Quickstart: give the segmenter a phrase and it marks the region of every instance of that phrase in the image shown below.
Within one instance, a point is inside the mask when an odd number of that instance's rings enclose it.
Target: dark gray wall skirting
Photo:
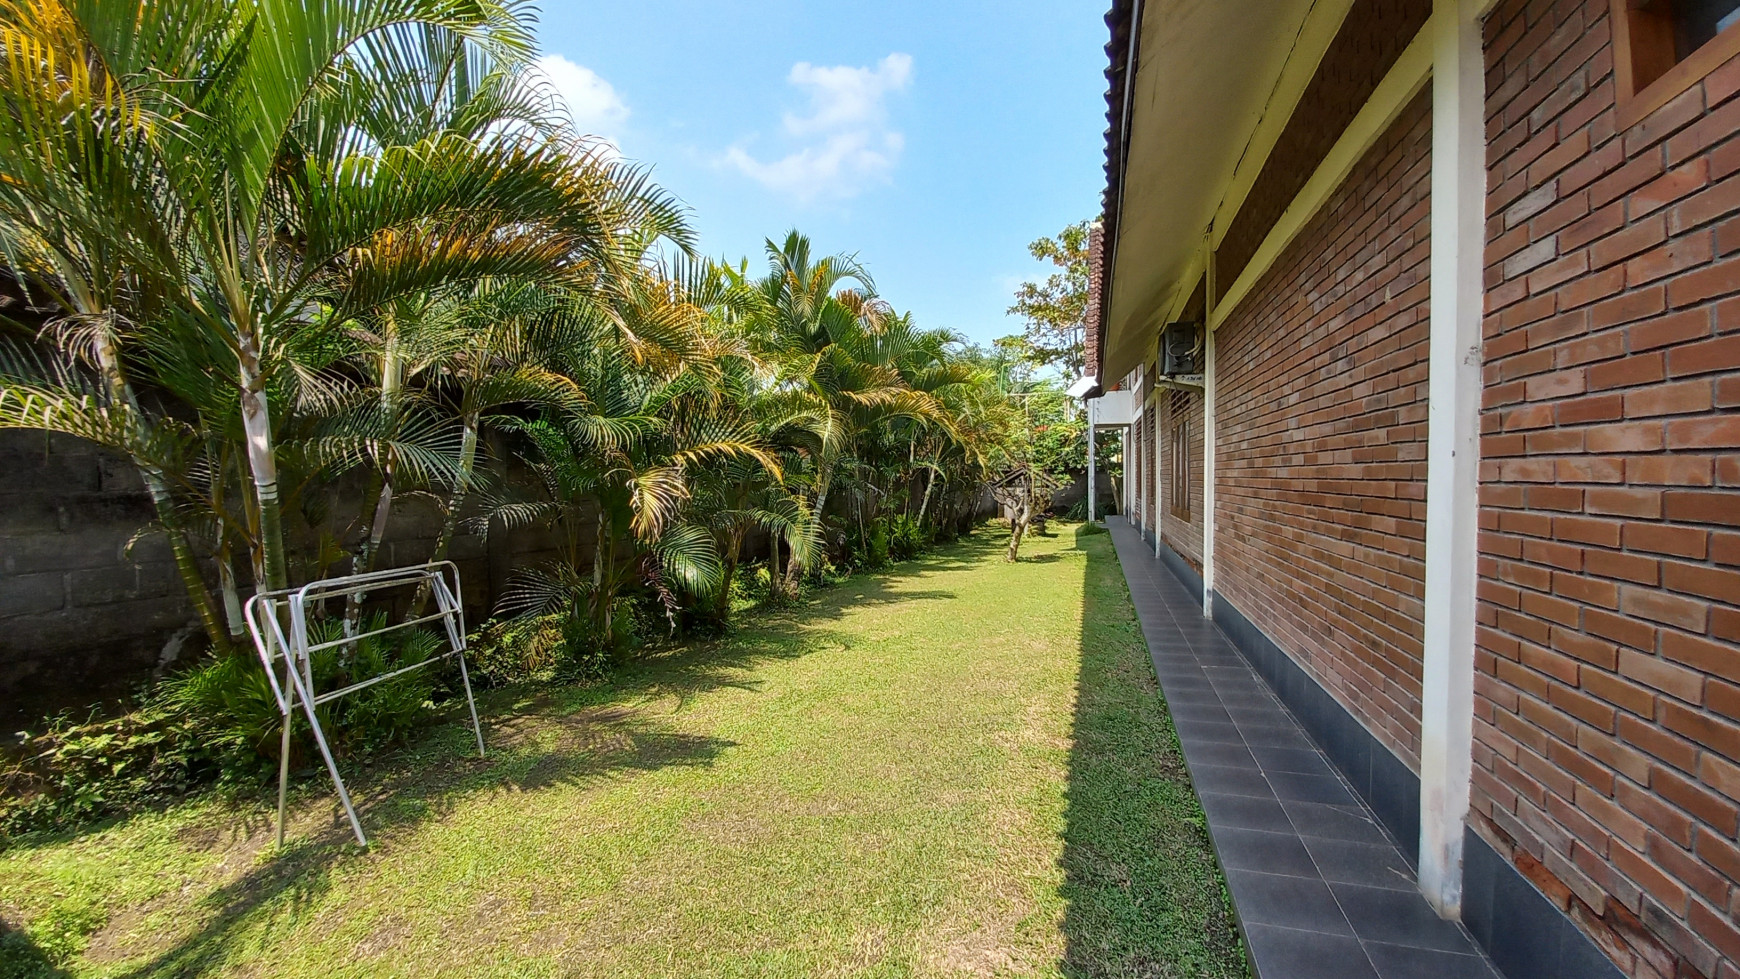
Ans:
[[[1487,952],[1495,965],[1510,979],[1623,979],[1623,975],[1580,928],[1479,835],[1466,829],[1464,845],[1463,920],[1473,937]]]
[[[1160,560],[1200,603],[1202,599],[1204,585],[1200,574],[1191,566],[1187,560],[1173,549],[1163,540],[1160,549]]]
[[[1156,542],[1153,530],[1149,528],[1143,528],[1141,532],[1142,539],[1150,548],[1154,547]]]
[[[1324,689],[1222,595],[1214,601],[1214,622],[1264,679],[1348,780],[1399,844],[1406,858],[1418,864],[1420,779]],[[1471,934],[1508,979],[1623,979],[1623,975],[1575,923],[1472,830],[1465,831],[1463,919]],[[1202,580],[1180,556],[1163,546],[1161,560],[1185,586],[1201,593]]]
[[[1371,735],[1362,724],[1225,598],[1217,595],[1214,604],[1214,621],[1266,681],[1371,808],[1378,819],[1392,835],[1410,861],[1418,861],[1420,780],[1405,764]]]

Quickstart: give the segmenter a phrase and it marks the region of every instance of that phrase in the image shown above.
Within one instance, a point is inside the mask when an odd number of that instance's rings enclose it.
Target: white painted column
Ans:
[[[1127,431],[1126,446],[1126,453],[1132,461],[1127,467],[1126,477],[1130,498],[1130,506],[1126,512],[1132,526],[1139,530],[1141,526],[1141,490],[1140,481],[1137,477],[1141,471],[1142,461],[1142,450],[1139,437],[1141,416],[1138,412],[1134,417]]]
[[[1139,407],[1141,411],[1136,418],[1132,431],[1138,436],[1135,440],[1136,448],[1142,459],[1141,472],[1142,478],[1136,481],[1135,508],[1136,525],[1139,530],[1147,530],[1146,506],[1152,461],[1148,444],[1140,437],[1140,428],[1143,421],[1149,418],[1150,407],[1145,399]],[[1145,397],[1148,392],[1145,390],[1141,392]]]
[[[1203,616],[1212,619],[1215,582],[1215,506],[1216,392],[1217,386],[1215,338],[1211,318],[1205,316],[1204,354],[1204,422],[1203,427],[1204,457],[1202,469],[1203,489],[1202,566],[1203,590]]]
[[[1204,252],[1205,297],[1204,330],[1204,459],[1202,468],[1203,490],[1202,572],[1203,584],[1203,616],[1212,620],[1215,582],[1215,465],[1216,439],[1216,391],[1217,385],[1214,331],[1219,298],[1214,245],[1214,227],[1212,222],[1205,233]]]
[[[1123,489],[1120,501],[1121,511],[1127,523],[1133,523],[1133,476],[1135,465],[1132,436],[1135,430],[1134,425],[1125,425],[1123,431],[1122,452],[1125,474]]]
[[[1095,423],[1097,399],[1088,399],[1084,405],[1087,423],[1087,474],[1086,478],[1087,500],[1086,509],[1088,524],[1096,523],[1096,442]]]
[[[1433,64],[1428,452],[1422,699],[1420,889],[1443,918],[1460,917],[1464,825],[1469,806],[1477,569],[1479,408],[1481,395],[1481,338],[1485,192],[1484,62],[1477,0],[1435,0],[1432,22]]]
[[[1161,403],[1169,394],[1169,389],[1157,387],[1154,406],[1153,443],[1155,461],[1154,480],[1154,508],[1155,512],[1154,539],[1154,555],[1158,559],[1162,545],[1165,507],[1167,498],[1163,488],[1165,476],[1161,468],[1161,461],[1164,457],[1162,442],[1164,436]],[[1158,356],[1163,359],[1164,355],[1163,350]]]

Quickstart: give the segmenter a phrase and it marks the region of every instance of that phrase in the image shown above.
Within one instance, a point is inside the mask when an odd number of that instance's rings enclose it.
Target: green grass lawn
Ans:
[[[482,698],[490,759],[466,758],[469,725],[449,722],[351,778],[374,849],[359,852],[323,782],[310,780],[299,794],[291,847],[274,849],[270,804],[199,801],[77,835],[13,846],[0,861],[0,976],[1238,976],[1246,972],[1227,899],[1109,540],[1065,527],[1025,545],[1021,563],[1004,564],[994,530],[878,576],[855,579],[792,611],[758,617],[731,638],[642,662],[604,690],[496,691]]]

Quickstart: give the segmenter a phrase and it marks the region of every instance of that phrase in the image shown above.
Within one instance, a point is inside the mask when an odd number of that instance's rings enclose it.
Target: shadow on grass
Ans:
[[[56,966],[54,959],[29,936],[22,931],[10,929],[4,921],[0,919],[0,979],[62,979],[72,974]]]
[[[875,573],[851,578],[784,610],[757,613],[729,638],[675,648],[628,664],[610,683],[590,688],[512,688],[482,692],[478,699],[490,756],[478,759],[461,704],[449,704],[443,720],[421,734],[413,746],[346,769],[345,777],[374,848],[388,851],[419,824],[442,816],[482,793],[536,792],[560,785],[582,785],[670,767],[710,765],[736,742],[670,730],[634,703],[674,697],[679,707],[689,699],[727,686],[755,690],[760,683],[748,678],[759,664],[852,644],[851,635],[826,624],[869,605],[951,600],[953,592],[912,588],[912,582],[931,574],[973,566],[1002,543],[982,534]],[[305,779],[296,791],[304,815],[283,849],[271,854],[273,827],[265,809],[240,814],[226,830],[208,826],[189,831],[193,845],[229,848],[251,868],[198,901],[201,926],[124,974],[128,977],[201,975],[220,966],[226,949],[248,927],[292,926],[330,887],[334,871],[349,861],[370,858],[359,852],[322,772]],[[79,834],[33,840],[43,846]],[[328,808],[309,825],[308,811]],[[55,976],[58,972],[25,972],[24,976]]]
[[[1065,949],[1061,969],[1070,978],[1166,976],[1244,977],[1249,975],[1223,879],[1131,603],[1110,535],[1077,533],[1075,547],[1086,552],[1080,666],[1068,779],[1064,851]]]

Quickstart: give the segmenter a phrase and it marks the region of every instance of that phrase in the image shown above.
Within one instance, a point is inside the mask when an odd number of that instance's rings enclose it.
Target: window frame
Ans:
[[[1709,74],[1740,53],[1740,23],[1732,24],[1685,58],[1665,68],[1651,81],[1641,87],[1637,85],[1639,56],[1650,56],[1646,48],[1659,48],[1664,43],[1672,50],[1671,24],[1665,39],[1660,33],[1664,25],[1651,26],[1644,18],[1660,17],[1632,7],[1632,0],[1610,0],[1617,123],[1619,129],[1625,130],[1699,83]],[[1654,31],[1654,38],[1636,36]]]
[[[1174,391],[1169,394],[1168,406],[1171,464],[1170,468],[1169,507],[1172,516],[1187,521],[1191,519],[1190,500],[1190,418],[1191,396],[1188,392]]]

